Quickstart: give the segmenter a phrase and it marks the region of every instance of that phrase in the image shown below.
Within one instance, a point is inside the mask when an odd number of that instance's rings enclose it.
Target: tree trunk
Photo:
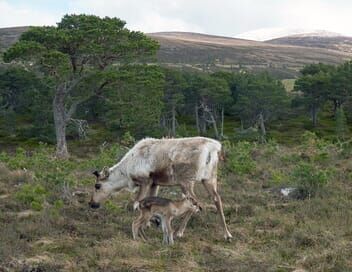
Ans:
[[[206,118],[204,109],[205,108],[201,107],[202,110],[201,111],[200,120],[199,118],[200,124],[200,133],[201,135],[205,135],[207,130]]]
[[[314,105],[313,104],[311,111],[311,115],[312,119],[313,127],[316,127],[317,123],[317,116],[318,110],[316,106]]]
[[[69,157],[69,156],[66,139],[66,131],[67,121],[64,103],[64,95],[60,92],[59,92],[54,96],[53,103],[53,109],[54,121],[56,136],[57,145],[56,146],[56,157],[64,159]]]
[[[206,112],[207,114],[208,112],[210,119],[210,123],[212,123],[214,130],[216,139],[219,139],[219,134],[217,126],[217,123],[215,118],[213,114],[209,109],[205,108],[203,112],[204,112],[204,116]],[[205,122],[206,124],[206,121]]]
[[[220,139],[219,136],[218,128],[217,127],[217,123],[212,113],[209,112],[209,114],[211,118],[215,134],[216,139]]]
[[[198,107],[196,103],[195,107],[195,111],[196,125],[198,135],[200,135],[200,129],[199,122]]]
[[[175,105],[172,105],[172,110],[171,108],[172,114],[172,120],[171,135],[172,137],[176,137],[176,110]]]
[[[343,103],[342,102],[338,100],[334,100],[334,117],[336,117],[336,115],[337,111],[341,109]]]
[[[338,108],[338,101],[337,100],[333,100],[334,106],[333,113],[334,111],[334,116],[336,116],[336,112]]]
[[[224,107],[222,107],[221,112],[221,131],[220,135],[221,139],[223,138],[224,134]]]
[[[261,112],[259,115],[259,123],[261,131],[261,134],[262,142],[265,142],[266,140],[266,130],[264,120],[263,114]]]

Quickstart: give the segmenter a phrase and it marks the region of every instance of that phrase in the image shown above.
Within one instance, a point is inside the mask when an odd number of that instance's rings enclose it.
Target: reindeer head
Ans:
[[[89,203],[90,207],[95,209],[100,207],[100,202],[104,200],[110,195],[111,191],[109,187],[106,183],[110,175],[109,168],[105,166],[101,172],[95,171],[94,170],[93,175],[95,175],[96,179],[95,188],[93,194]]]
[[[190,210],[194,212],[198,212],[202,210],[201,206],[199,204],[194,198],[189,195],[186,195],[182,194],[182,200],[186,209]]]

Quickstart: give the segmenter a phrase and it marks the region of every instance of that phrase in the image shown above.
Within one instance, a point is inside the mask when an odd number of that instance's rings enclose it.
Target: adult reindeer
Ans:
[[[204,186],[214,201],[221,219],[224,230],[224,235],[225,239],[231,239],[232,236],[227,227],[223,211],[222,202],[217,190],[217,170],[219,158],[219,154],[221,150],[221,143],[212,139],[201,137],[189,137],[191,138],[168,139],[156,139],[148,138],[140,141],[122,158],[120,162],[110,168],[105,167],[101,172],[95,171],[97,182],[95,185],[95,190],[89,203],[92,208],[98,208],[101,202],[114,192],[126,188],[134,192],[139,186],[139,190],[134,205],[135,210],[138,206],[140,201],[147,196],[156,196],[158,191],[158,186],[180,186],[184,194],[189,195],[195,199],[196,197],[193,190],[195,182],[201,182]],[[186,214],[179,228],[175,233],[177,237],[182,237],[187,223],[192,215],[192,212]]]

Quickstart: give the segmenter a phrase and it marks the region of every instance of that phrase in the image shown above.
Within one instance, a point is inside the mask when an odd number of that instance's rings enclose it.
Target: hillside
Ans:
[[[231,70],[246,69],[256,71],[266,70],[270,73],[278,77],[289,78],[295,77],[302,66],[311,63],[320,62],[332,64],[336,64],[348,59],[352,56],[352,52],[347,52],[322,48],[314,48],[299,46],[275,44],[232,38],[207,35],[194,33],[170,32],[162,32],[147,34],[151,37],[159,41],[161,46],[158,56],[160,62],[171,66],[191,68],[201,70],[217,70],[222,69]]]
[[[291,35],[293,36],[288,36],[270,40],[266,41],[266,43],[278,45],[291,45],[296,46],[313,47],[318,48],[329,49],[348,53],[352,53],[352,37],[342,36],[327,36],[305,35]]]
[[[157,33],[149,33],[148,36],[157,40],[160,42],[161,47],[158,53],[158,59],[161,64],[168,66],[194,70],[206,71],[227,70],[237,70],[244,69],[256,72],[264,70],[279,78],[293,78],[297,76],[300,69],[306,64],[320,62],[332,64],[338,64],[352,57],[352,52],[348,46],[352,45],[352,40],[345,41],[344,37],[325,37],[309,42],[288,42],[278,39],[266,42],[261,42],[234,38],[217,36],[185,32],[159,32]],[[27,27],[17,27],[13,28],[6,28],[0,29],[0,50],[2,51],[7,48],[18,39],[21,33],[28,29]],[[301,39],[310,39],[309,36]],[[320,45],[318,41],[322,41]]]
[[[319,29],[294,28],[277,27],[271,27],[267,28],[261,28],[252,30],[235,35],[236,38],[252,40],[257,41],[266,41],[288,36],[299,35],[308,35],[323,36],[321,37],[328,36],[341,36],[341,34],[335,32]]]
[[[19,37],[22,33],[28,29],[29,28],[25,26],[23,27],[18,27],[4,28],[0,28],[0,52],[7,48],[12,44],[17,41]]]

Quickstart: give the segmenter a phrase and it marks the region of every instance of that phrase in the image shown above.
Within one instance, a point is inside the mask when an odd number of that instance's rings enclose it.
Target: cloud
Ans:
[[[69,5],[71,13],[79,13],[83,12],[89,14],[93,14],[101,16],[119,17],[127,22],[127,27],[136,30],[140,30],[145,32],[168,31],[166,30],[187,31],[202,32],[204,31],[200,24],[192,22],[178,15],[181,8],[180,2],[185,2],[184,0],[176,1],[169,1],[153,0],[147,1],[131,0],[127,1],[119,0],[115,1],[111,0],[93,1],[95,0],[72,0]]]
[[[84,13],[102,16],[118,17],[126,21],[129,28],[146,32],[169,31],[187,31],[230,36],[235,36],[241,33],[263,28],[316,29],[323,29],[344,34],[352,35],[350,10],[352,10],[352,1],[346,0],[260,0],[160,0],[62,0],[53,7],[49,1],[40,0],[41,5],[37,4],[39,0],[18,0],[14,1],[6,0],[0,0],[0,26],[55,24],[66,13]]]
[[[43,12],[43,10],[39,10],[31,9],[30,7],[10,4],[9,1],[0,0],[0,27],[26,26],[31,25],[53,25],[60,19],[61,15],[55,12],[51,13],[47,12]]]
[[[260,1],[256,0],[168,0],[150,0],[146,1],[140,0],[70,0],[71,11],[92,13],[104,16],[117,16],[127,21],[129,27],[136,28],[146,32],[175,30],[190,31],[197,31],[212,34],[233,36],[240,33],[261,28],[292,28],[324,29],[332,31],[352,34],[349,28],[352,22],[349,12],[352,8],[352,2],[340,0],[333,1],[323,0],[264,0]]]

